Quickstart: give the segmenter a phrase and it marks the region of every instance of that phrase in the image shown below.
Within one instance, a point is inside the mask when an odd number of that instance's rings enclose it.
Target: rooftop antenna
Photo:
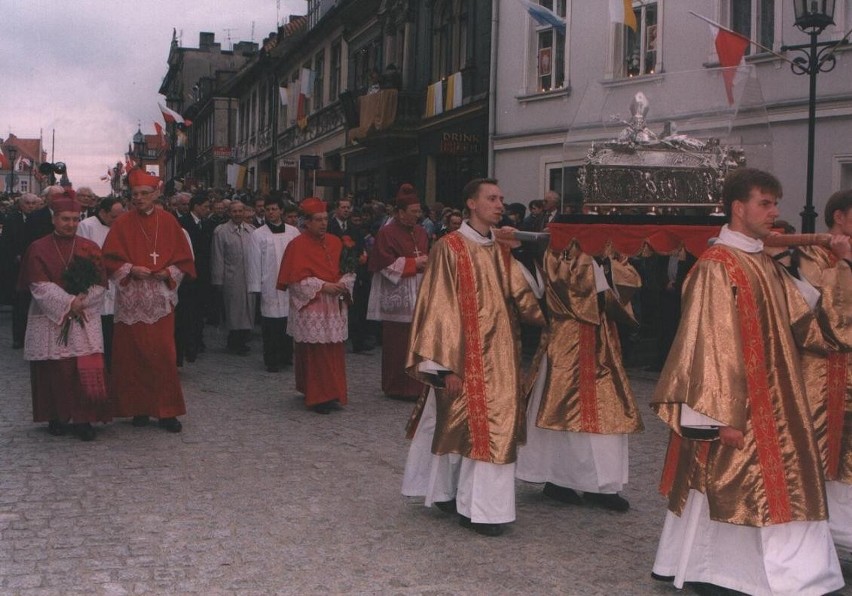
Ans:
[[[182,43],[183,29],[180,29],[178,35],[178,46],[183,48]]]
[[[232,50],[233,48],[231,40],[231,32],[234,32],[239,30],[235,28],[226,28],[222,30],[226,33],[226,38],[229,50]]]
[[[255,28],[255,21],[252,21],[251,32],[251,38],[250,40],[253,44],[254,42]]]
[[[276,28],[281,25],[280,14],[280,0],[276,0]]]

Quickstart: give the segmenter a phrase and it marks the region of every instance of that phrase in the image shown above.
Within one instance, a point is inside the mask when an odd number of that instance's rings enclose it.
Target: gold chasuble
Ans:
[[[819,449],[827,479],[852,484],[852,273],[849,266],[823,246],[801,247],[799,254],[799,272],[807,281],[820,290],[822,297],[820,323],[821,332],[813,343],[806,343],[802,356],[803,375]]]
[[[685,282],[682,320],[653,398],[652,407],[672,430],[660,491],[669,498],[669,510],[681,516],[690,488],[706,494],[711,520],[758,527],[794,521],[813,521],[827,519],[823,475],[791,326],[803,329],[810,325],[811,312],[792,284],[792,279],[763,252],[752,253],[719,244],[704,252]],[[744,449],[724,446],[717,440],[685,439],[680,417],[684,406],[744,433]]]
[[[534,295],[508,248],[486,239],[473,239],[454,231],[441,239],[432,248],[415,307],[406,371],[422,382],[435,387],[437,418],[432,447],[433,454],[457,453],[470,459],[505,465],[515,461],[518,442],[523,438],[525,417],[522,398],[519,329],[518,319],[542,327],[544,319]],[[463,378],[462,394],[451,400],[442,388],[437,376],[421,372],[417,367],[428,360]],[[425,390],[419,400],[409,424],[409,436],[413,434],[426,400]],[[472,228],[464,227],[469,235],[477,234]]]
[[[610,259],[611,282],[617,293],[610,291],[598,292],[591,256],[580,251],[578,246],[574,245],[560,254],[548,250],[543,261],[546,283],[546,297],[550,318],[549,332],[539,351],[547,350],[548,364],[547,377],[535,426],[553,430],[603,434],[625,434],[643,431],[643,425],[623,366],[616,322],[637,326],[629,300],[642,284],[638,273],[632,266]]]

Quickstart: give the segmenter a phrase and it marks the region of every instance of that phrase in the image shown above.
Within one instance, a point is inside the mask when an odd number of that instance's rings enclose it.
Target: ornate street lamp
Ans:
[[[7,145],[7,151],[9,156],[10,166],[10,173],[8,177],[9,183],[9,188],[7,194],[11,195],[14,191],[15,183],[15,162],[18,155],[18,151],[16,146],[11,145]]]
[[[134,135],[132,141],[136,158],[137,156],[138,166],[145,171],[143,160],[146,154],[147,149],[145,136],[141,131],[141,124],[140,124],[137,131]]]
[[[795,75],[809,75],[807,174],[806,181],[806,201],[802,213],[802,233],[814,233],[817,214],[813,205],[814,147],[816,99],[816,78],[819,73],[832,71],[836,64],[834,50],[837,45],[845,44],[845,40],[838,41],[818,42],[817,37],[827,27],[834,24],[834,17],[835,0],[793,0],[796,26],[810,37],[810,42],[806,44],[782,46],[781,51],[795,51],[802,54],[792,59],[791,68]]]

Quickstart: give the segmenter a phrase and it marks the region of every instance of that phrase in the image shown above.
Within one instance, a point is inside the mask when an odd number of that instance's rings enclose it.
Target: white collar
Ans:
[[[460,228],[459,232],[466,238],[478,244],[485,246],[490,246],[494,244],[493,233],[489,232],[489,237],[485,237],[483,236],[469,225],[468,221],[464,220]]]
[[[201,218],[197,217],[193,212],[190,212],[190,214],[195,224],[199,224],[201,222]]]
[[[762,240],[753,238],[739,232],[734,231],[729,228],[728,224],[725,224],[720,231],[718,238],[717,243],[739,249],[749,253],[757,253],[762,252],[764,248],[764,244]]]

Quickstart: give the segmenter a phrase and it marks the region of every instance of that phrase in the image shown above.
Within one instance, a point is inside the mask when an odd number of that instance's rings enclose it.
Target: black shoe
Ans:
[[[343,410],[343,406],[336,400],[332,400],[334,401],[326,402],[326,406],[328,407],[329,411],[339,411]]]
[[[583,505],[583,500],[577,492],[572,489],[547,482],[544,487],[543,494],[548,497],[561,502],[572,505]]]
[[[592,493],[586,492],[583,496],[583,501],[588,505],[619,512],[625,512],[629,510],[630,506],[628,501],[617,494],[608,494]]]
[[[651,578],[656,581],[670,583],[674,582],[676,576],[665,576],[657,574],[652,571],[651,574]]]
[[[174,433],[179,433],[182,429],[182,425],[180,421],[175,417],[170,417],[168,418],[161,418],[159,421],[159,426],[169,432]]]
[[[149,421],[149,416],[145,415],[140,415],[138,416],[134,416],[132,420],[132,425],[135,427],[143,427],[148,425],[150,420]]]
[[[459,514],[459,524],[464,528],[472,530],[481,535],[491,537],[496,537],[502,535],[505,529],[505,524],[477,523],[472,522],[470,518]]]
[[[457,500],[453,499],[452,500],[440,502],[434,502],[433,504],[441,511],[448,514],[457,514],[456,501]]]
[[[65,427],[61,421],[57,420],[51,420],[48,424],[47,430],[50,435],[55,436],[61,436],[65,434]]]
[[[312,411],[319,414],[326,415],[330,414],[331,410],[328,403],[323,403],[311,407]]]
[[[185,355],[185,360],[190,363],[194,363],[196,361],[197,357],[197,352],[188,350],[187,351]]]
[[[79,425],[78,430],[81,441],[85,442],[89,442],[95,440],[95,431],[90,423],[84,423]]]
[[[266,371],[270,373],[276,373],[280,372],[280,370],[278,366],[271,365],[266,367]]]

